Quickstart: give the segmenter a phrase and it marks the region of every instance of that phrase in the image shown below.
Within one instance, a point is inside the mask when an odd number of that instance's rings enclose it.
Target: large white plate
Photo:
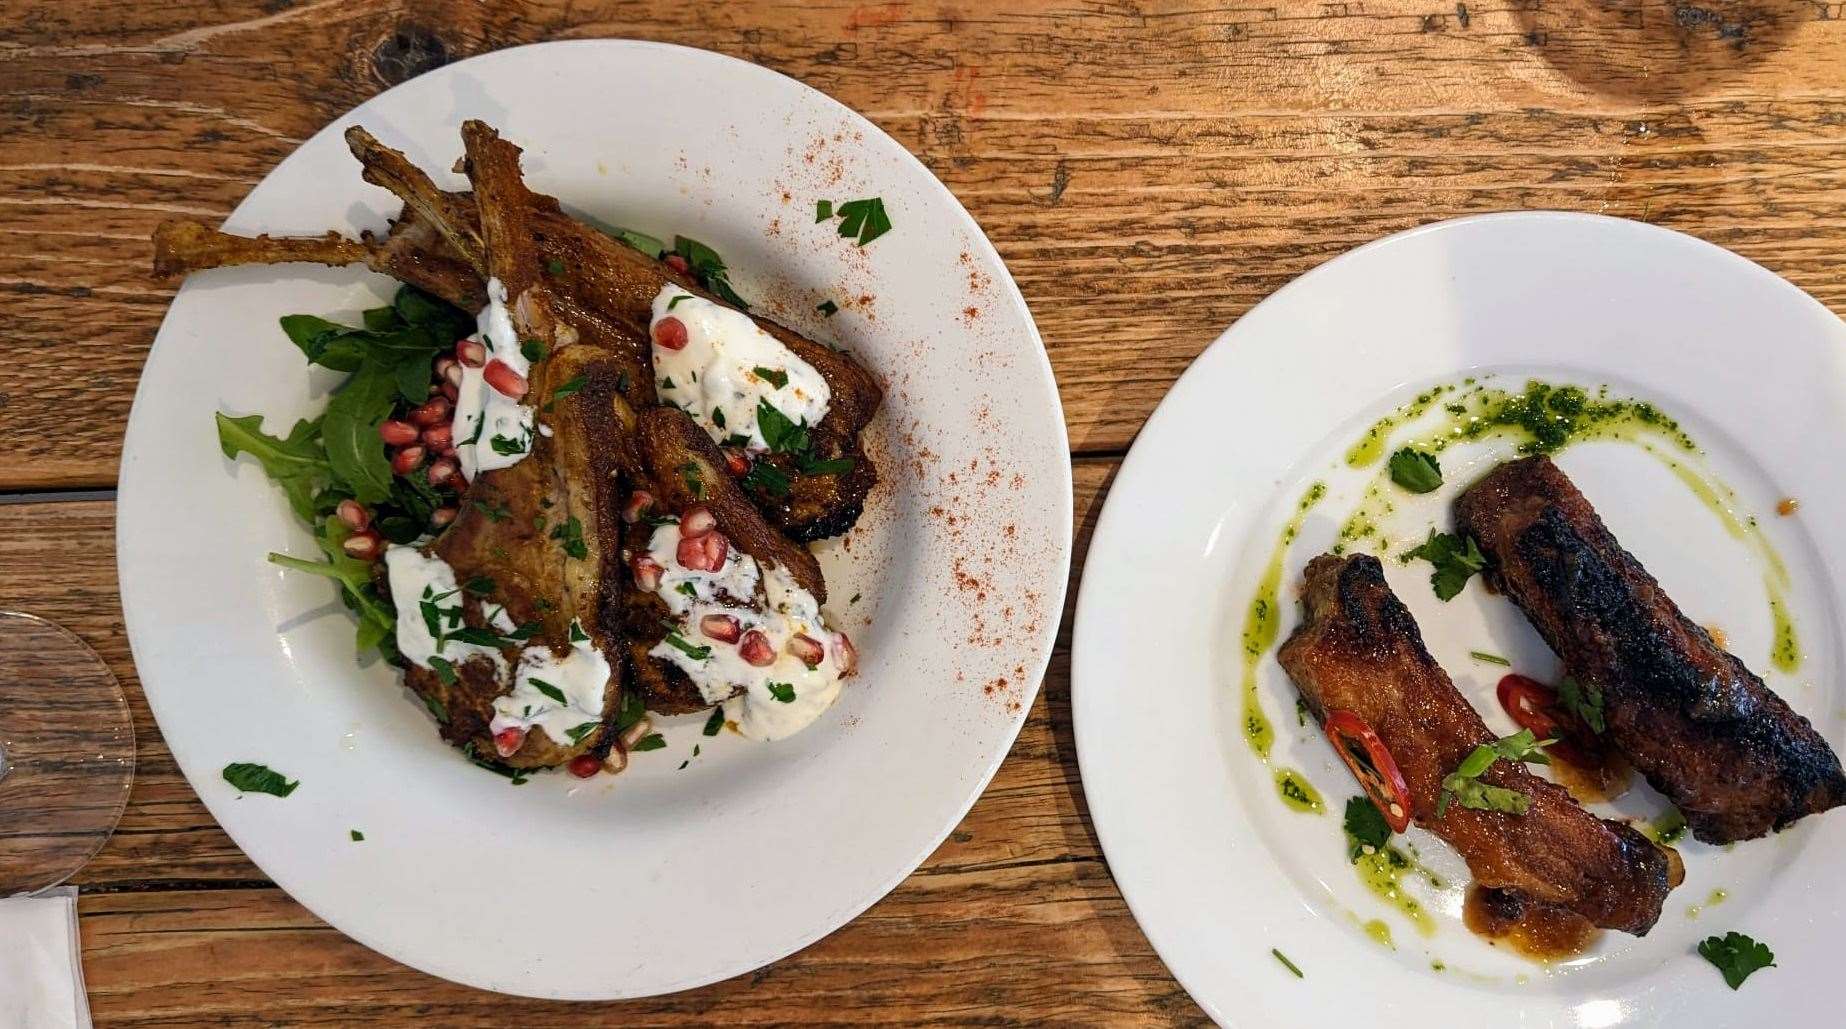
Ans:
[[[313,550],[257,467],[219,455],[211,414],[261,412],[282,428],[324,402],[328,379],[310,374],[275,324],[287,312],[352,314],[389,294],[385,279],[350,270],[238,269],[194,277],[177,295],[140,383],[124,452],[118,536],[124,609],[140,676],[169,747],[215,817],[267,875],[331,924],[371,947],[432,973],[495,990],[572,999],[643,996],[710,983],[780,958],[847,922],[905,878],[966,812],[1014,740],[1049,654],[1068,570],[1071,508],[1068,450],[1054,379],[1027,309],[991,246],[957,201],[897,142],[825,95],[765,69],[710,53],[654,44],[596,40],[506,50],[434,71],[373,99],[317,134],[266,178],[226,223],[230,231],[292,233],[382,226],[396,204],[360,179],[340,132],[361,123],[432,171],[455,162],[462,119],[484,117],[525,148],[530,183],[604,223],[708,242],[731,262],[735,287],[780,319],[850,348],[890,384],[873,442],[884,479],[851,543],[824,548],[832,611],[859,641],[865,668],[821,723],[775,746],[701,737],[698,717],[667,726],[667,750],[639,755],[626,773],[586,783],[551,774],[514,789],[438,742],[432,722],[386,667],[355,664],[351,627],[326,584],[266,565],[265,552]],[[896,229],[862,250],[813,221],[815,200],[882,196]],[[240,797],[218,774],[231,761],[263,761],[303,783],[290,798]],[[831,320],[814,311],[827,298],[843,307]]]
[[[1087,560],[1074,648],[1076,734],[1086,795],[1112,870],[1142,927],[1174,973],[1215,1019],[1241,1025],[1458,1024],[1579,1025],[1740,1024],[1770,1005],[1779,1024],[1829,1024],[1845,888],[1832,865],[1846,836],[1846,813],[1816,816],[1773,838],[1722,849],[1682,842],[1689,874],[1646,939],[1607,933],[1584,957],[1545,968],[1472,937],[1457,918],[1465,870],[1449,848],[1415,828],[1409,839],[1449,885],[1441,891],[1414,883],[1438,923],[1428,938],[1362,886],[1344,854],[1338,809],[1357,791],[1312,724],[1297,723],[1293,690],[1268,650],[1259,667],[1258,698],[1279,733],[1271,764],[1301,769],[1333,809],[1321,816],[1291,812],[1240,733],[1241,620],[1282,527],[1311,481],[1330,487],[1283,561],[1283,636],[1299,621],[1296,591],[1303,563],[1331,543],[1362,474],[1343,467],[1345,445],[1428,383],[1496,373],[1520,388],[1528,376],[1597,385],[1661,404],[1707,449],[1701,463],[1736,488],[1735,510],[1756,516],[1792,568],[1791,602],[1807,658],[1795,676],[1769,668],[1770,623],[1760,565],[1678,479],[1632,445],[1582,443],[1559,457],[1611,527],[1694,619],[1726,630],[1731,647],[1839,747],[1843,735],[1838,572],[1846,569],[1846,499],[1837,442],[1846,436],[1846,327],[1819,304],[1761,267],[1697,239],[1633,222],[1538,212],[1429,225],[1353,251],[1280,290],[1226,332],[1183,376],[1144,429],[1115,482]],[[1418,619],[1432,651],[1497,732],[1514,729],[1492,698],[1501,669],[1470,660],[1471,649],[1505,654],[1530,675],[1551,677],[1555,660],[1511,605],[1473,584],[1446,606],[1431,595],[1425,564],[1386,561],[1387,577]],[[1452,492],[1510,450],[1506,445],[1452,449],[1442,458],[1450,486],[1426,499],[1399,497],[1393,524],[1401,544],[1446,521]],[[1701,937],[1743,930],[1773,947],[1778,963],[1733,993],[1693,949]],[[1665,803],[1643,785],[1601,814],[1646,817]],[[1395,950],[1377,944],[1359,926],[1374,918],[1391,927]],[[1772,513],[1784,494],[1801,501],[1794,518]],[[1303,968],[1298,980],[1270,955],[1275,947]]]

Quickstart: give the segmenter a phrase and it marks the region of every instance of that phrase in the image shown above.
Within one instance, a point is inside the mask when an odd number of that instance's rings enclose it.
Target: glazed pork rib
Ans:
[[[1577,914],[1596,926],[1643,936],[1656,922],[1675,873],[1669,854],[1626,825],[1597,818],[1579,807],[1566,790],[1504,759],[1482,773],[1481,782],[1526,794],[1531,804],[1523,816],[1449,805],[1439,818],[1436,813],[1442,780],[1477,747],[1496,739],[1425,649],[1417,624],[1387,584],[1376,557],[1322,555],[1311,562],[1306,571],[1305,620],[1280,649],[1277,656],[1319,721],[1331,710],[1351,710],[1374,729],[1404,774],[1414,819],[1461,853],[1480,886],[1520,904],[1547,905]]]
[[[1813,726],[1683,614],[1635,558],[1616,541],[1586,499],[1548,457],[1540,455],[1503,464],[1460,495],[1455,504],[1459,529],[1473,537],[1489,560],[1488,580],[1517,604],[1578,682],[1601,690],[1608,740],[1682,811],[1696,839],[1717,844],[1754,838],[1846,801],[1846,780],[1839,759]]]

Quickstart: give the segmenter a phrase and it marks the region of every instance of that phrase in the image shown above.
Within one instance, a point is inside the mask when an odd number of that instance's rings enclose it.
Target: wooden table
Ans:
[[[1085,818],[1070,727],[1068,625],[1021,738],[981,802],[913,877],[850,926],[779,964],[705,990],[599,1009],[507,999],[425,977],[348,941],[277,891],[216,826],[177,771],[139,693],[122,626],[114,569],[112,484],[136,378],[172,290],[147,278],[150,228],[170,214],[219,219],[306,136],[373,93],[444,62],[514,44],[555,38],[642,37],[717,49],[796,76],[858,109],[916,152],[962,199],[998,246],[1034,309],[1062,389],[1075,459],[1080,554],[1118,458],[1173,379],[1220,330],[1285,281],[1354,245],[1425,221],[1504,208],[1565,208],[1640,218],[1692,232],[1763,262],[1837,310],[1846,310],[1846,12],[1837,0],[1688,4],[1635,0],[1515,0],[1509,5],[1424,0],[1232,5],[1154,0],[686,3],[297,0],[0,0],[0,492],[0,601],[70,625],[102,653],[129,689],[141,742],[139,778],[117,836],[79,878],[86,977],[98,1023],[430,1021],[446,1025],[577,1020],[1201,1021],[1203,1017],[1153,954],[1120,899]]]

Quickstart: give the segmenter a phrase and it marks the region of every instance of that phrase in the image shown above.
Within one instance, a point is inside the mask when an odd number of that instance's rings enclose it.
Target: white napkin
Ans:
[[[91,1029],[80,959],[75,887],[63,887],[37,896],[0,899],[0,1029]]]

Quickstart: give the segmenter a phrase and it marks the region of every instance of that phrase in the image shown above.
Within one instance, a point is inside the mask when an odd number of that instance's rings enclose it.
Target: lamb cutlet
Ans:
[[[1564,663],[1567,675],[1602,696],[1606,739],[1682,812],[1697,840],[1717,844],[1755,838],[1846,802],[1846,774],[1825,739],[1757,676],[1682,613],[1638,561],[1619,544],[1585,498],[1547,456],[1540,455],[1503,464],[1457,497],[1457,524],[1488,557],[1487,580],[1516,603]]]
[[[240,239],[188,221],[167,222],[156,232],[156,271],[169,276],[221,265],[294,261],[336,264],[365,264],[473,311],[480,307],[483,245],[478,203],[472,194],[441,191],[422,170],[357,126],[345,135],[367,181],[393,191],[406,205],[387,240],[350,241],[337,237]],[[826,416],[807,428],[806,448],[799,453],[771,452],[754,457],[770,471],[745,478],[745,490],[781,532],[802,543],[839,535],[853,527],[877,478],[876,467],[864,451],[860,436],[883,400],[876,378],[853,358],[766,319],[753,316],[754,323],[822,375],[832,395]],[[719,305],[727,302],[705,289],[694,274],[624,244],[564,213],[554,198],[530,192],[525,227],[549,280],[553,307],[587,334],[637,341],[645,354],[654,298],[672,285]],[[644,368],[624,392],[633,407],[651,406],[655,401],[652,368]]]
[[[1307,565],[1304,621],[1278,651],[1278,658],[1318,720],[1326,723],[1330,711],[1352,712],[1373,730],[1403,775],[1411,817],[1453,846],[1466,861],[1479,886],[1495,895],[1498,906],[1554,909],[1579,916],[1593,925],[1643,936],[1658,919],[1665,896],[1675,883],[1676,861],[1629,826],[1594,817],[1575,803],[1566,790],[1507,760],[1495,760],[1479,777],[1480,783],[1521,794],[1528,804],[1523,814],[1442,803],[1443,781],[1478,747],[1496,740],[1425,648],[1416,622],[1390,589],[1375,557],[1322,555]]]

